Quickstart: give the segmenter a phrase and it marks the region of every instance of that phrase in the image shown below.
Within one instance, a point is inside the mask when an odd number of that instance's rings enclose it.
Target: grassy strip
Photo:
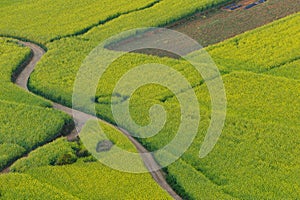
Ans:
[[[300,59],[293,61],[289,63],[285,64],[266,72],[266,74],[282,77],[285,77],[291,79],[300,80],[300,68],[299,70],[300,63]]]
[[[85,150],[82,150],[76,142],[69,142],[64,138],[60,138],[31,152],[28,156],[21,159],[20,159],[11,166],[10,170],[13,172],[24,172],[24,171],[38,167],[45,166],[50,166],[57,165],[70,164],[77,161],[77,153],[83,152]]]
[[[214,60],[221,70],[227,71],[242,70],[263,73],[267,71],[299,58],[298,54],[300,45],[299,40],[294,39],[300,37],[299,26],[300,12],[276,21],[272,23],[241,35],[235,37],[213,46],[208,47],[207,49]]]
[[[196,170],[190,165],[184,162],[184,161],[180,159],[166,168],[167,173],[167,180],[183,199],[204,199],[202,198],[209,199],[236,199],[228,194],[224,193],[224,191],[219,187],[206,178],[203,174]]]
[[[134,10],[129,10],[121,13],[117,13],[113,14],[107,18],[103,20],[100,20],[98,23],[90,25],[91,26],[86,27],[83,29],[74,33],[63,36],[59,36],[51,39],[50,40],[49,42],[53,42],[57,40],[59,40],[63,38],[73,37],[82,35],[86,33],[91,30],[91,29],[100,25],[102,25],[119,17],[122,15],[125,15],[134,12],[142,10],[149,8],[150,8],[160,2],[162,0],[156,0],[152,2],[151,2],[147,5],[143,7],[132,9]]]
[[[33,2],[29,0],[26,0],[18,3],[18,6],[13,5],[4,5],[0,4],[0,16],[4,18],[5,17],[7,23],[2,23],[0,26],[1,30],[1,34],[8,36],[23,37],[28,38],[31,40],[44,44],[44,45],[52,39],[59,38],[76,33],[80,32],[95,24],[113,17],[114,15],[143,7],[156,1],[146,0],[141,0],[130,4],[124,0],[113,2],[110,0],[99,1],[91,0],[84,0],[79,3],[76,3],[70,0],[63,1],[55,0],[57,1],[44,0],[37,2]],[[25,23],[29,27],[25,30],[22,28]],[[61,12],[61,8],[67,11],[68,12]]]
[[[63,114],[50,108],[52,103],[41,98],[28,93],[11,83],[12,78],[14,73],[18,72],[22,66],[21,63],[28,60],[32,54],[28,48],[22,47],[14,40],[6,38],[0,38],[0,48],[1,54],[0,71],[1,69],[0,84],[1,88],[0,95],[0,105],[1,109],[0,116],[0,149],[2,158],[0,161],[0,168],[3,169],[11,164],[16,160],[37,147],[46,143],[66,131],[73,123],[70,117]],[[10,151],[4,150],[7,148],[12,150]],[[12,147],[16,147],[13,150]]]
[[[15,36],[13,35],[0,33],[0,36],[1,38],[14,39],[15,42],[17,42],[17,40],[23,41],[25,42],[29,42],[35,44],[39,46],[46,51],[48,50],[46,46],[46,45],[37,42],[21,36]]]
[[[67,193],[50,185],[50,184],[41,183],[41,182],[33,178],[29,175],[21,174],[9,174],[5,175],[1,175],[0,178],[0,198],[3,199],[41,199],[39,200],[46,199],[55,199],[53,200],[70,199],[68,200],[79,199]]]
[[[11,81],[16,77],[15,74],[19,72],[23,68],[22,62],[28,62],[31,56],[31,52],[29,48],[22,47],[18,44],[16,40],[9,38],[0,38],[0,49],[2,53],[0,56],[1,59],[0,66],[1,73],[0,78],[1,93],[0,94],[0,100],[14,102],[27,104],[34,105],[38,105],[44,107],[50,107],[52,106],[50,102],[46,100],[36,96],[23,91],[22,89],[14,85]]]
[[[18,145],[14,144],[10,144],[4,143],[5,144],[0,144],[0,170],[1,170],[10,165],[16,160],[20,157],[26,153],[26,150],[22,147]]]

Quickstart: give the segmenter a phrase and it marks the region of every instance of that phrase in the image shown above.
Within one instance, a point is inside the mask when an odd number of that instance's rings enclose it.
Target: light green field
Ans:
[[[299,69],[300,61],[298,58],[297,60],[289,62],[288,63],[277,67],[271,70],[266,72],[266,74],[275,75],[275,76],[284,77],[291,79],[300,80],[300,71]]]
[[[16,71],[20,63],[28,57],[30,52],[29,49],[22,47],[12,40],[4,38],[0,38],[0,71],[0,105],[1,109],[0,116],[0,150],[1,154],[0,159],[0,169],[2,169],[16,159],[20,157],[27,152],[50,140],[58,135],[64,125],[70,122],[70,118],[62,113],[49,108],[52,105],[47,101],[39,97],[26,92],[11,82],[11,78],[14,71]]]
[[[53,199],[57,200],[66,199],[79,199],[75,197],[62,190],[56,188],[48,184],[44,183],[41,182],[33,178],[29,175],[23,174],[7,174],[5,175],[1,175],[0,178],[0,185],[1,199],[37,199],[41,200],[46,199]]]
[[[257,72],[261,73],[266,72],[274,68],[279,68],[284,65],[299,59],[300,41],[295,38],[300,38],[299,26],[300,12],[295,14],[274,22],[268,25],[246,33],[215,45],[207,48],[209,52],[220,69],[225,71],[242,70]]]

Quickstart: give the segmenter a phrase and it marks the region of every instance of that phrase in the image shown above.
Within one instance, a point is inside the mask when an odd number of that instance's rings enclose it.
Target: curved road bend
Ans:
[[[127,136],[130,141],[134,144],[137,149],[139,153],[150,153],[146,149],[125,130],[117,127],[103,120],[87,114],[70,108],[60,104],[53,102],[53,108],[64,112],[73,117],[73,113],[75,112],[79,114],[75,120],[78,126],[79,132],[88,119],[97,119],[111,126],[116,129],[119,129],[123,134]],[[30,48],[33,54],[33,56],[28,64],[24,68],[22,72],[17,76],[15,83],[26,90],[29,91],[27,86],[29,78],[35,67],[37,63],[42,57],[45,53],[44,49],[34,43],[28,42],[19,41],[19,43]],[[178,195],[176,193],[166,181],[164,176],[162,170],[152,171],[152,169],[157,169],[159,166],[153,157],[153,156],[142,154],[141,155],[145,165],[151,174],[154,180],[176,200],[181,200],[182,198]],[[71,134],[68,137],[69,140],[77,136],[78,134],[76,130],[73,130]]]

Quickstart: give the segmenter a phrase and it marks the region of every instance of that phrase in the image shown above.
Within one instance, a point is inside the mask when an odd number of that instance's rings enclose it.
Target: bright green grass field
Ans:
[[[56,165],[59,158],[61,158],[65,155],[71,155],[70,157],[76,161],[76,149],[80,147],[74,142],[69,142],[64,138],[60,138],[56,140],[33,151],[26,157],[22,158],[18,160],[10,167],[10,171],[17,172],[23,172],[29,169],[36,168],[36,167],[52,165]]]
[[[44,56],[31,77],[29,84],[30,90],[42,95],[48,98],[71,106],[71,95],[73,91],[73,86],[74,80],[80,66],[85,58],[90,52],[94,48],[106,39],[121,32],[135,28],[158,26],[162,26],[175,20],[190,14],[198,10],[202,10],[210,7],[214,5],[226,2],[225,0],[210,0],[196,1],[192,0],[178,1],[175,3],[171,0],[165,0],[156,4],[152,7],[123,15],[113,20],[95,27],[86,33],[75,37],[64,38],[57,41],[47,43],[48,52]],[[176,10],[176,12],[165,12],[168,10]],[[48,79],[48,75],[51,75],[52,79]],[[156,17],[158,12],[161,17]],[[135,60],[139,59],[138,56]]]
[[[299,23],[300,15],[298,13],[277,21],[271,24],[228,40],[224,42],[208,48],[207,49],[222,73],[228,73],[234,70],[244,70],[262,73],[272,73],[267,70],[271,70],[281,69],[281,66],[294,61],[298,59],[299,45],[298,41],[292,38],[299,36]],[[86,56],[92,49],[95,39],[99,43],[103,37],[117,31],[113,29],[116,25],[109,23],[103,25],[101,29],[94,30],[83,36],[82,39],[66,39],[48,44],[49,51],[39,64],[35,72],[31,77],[29,87],[35,92],[54,100],[71,106],[71,98],[73,90],[73,84],[79,68]],[[104,94],[110,93],[113,81],[115,81],[115,77],[119,77],[127,70],[140,63],[145,63],[150,62],[163,63],[169,66],[182,65],[182,61],[176,61],[169,59],[154,58],[141,55],[129,55],[124,58],[112,66],[114,74],[105,80],[107,84],[101,86],[98,96],[103,95],[104,90],[108,88]],[[193,81],[190,85],[197,85],[202,80],[192,77],[188,79]],[[193,72],[186,70],[185,74],[189,77]],[[292,73],[297,74],[297,66]],[[52,80],[47,78],[50,73]],[[283,30],[284,34],[276,29]],[[92,35],[94,38],[87,36]],[[230,49],[225,51],[226,48]],[[131,15],[125,16],[130,17]]]
[[[52,105],[47,101],[39,97],[26,92],[11,82],[11,77],[13,73],[17,68],[21,62],[25,60],[29,56],[30,50],[27,48],[22,47],[12,40],[4,38],[0,38],[0,68],[1,72],[0,79],[0,105],[1,109],[0,116],[0,150],[1,154],[0,159],[0,169],[2,169],[16,159],[25,153],[50,140],[57,135],[58,135],[64,125],[70,121],[69,117],[62,113],[49,108]]]
[[[0,154],[1,152],[0,161],[0,169],[2,169],[9,164],[10,161],[15,159],[26,152],[26,150],[22,147],[16,144],[11,144],[3,143],[5,144],[0,144]]]
[[[42,182],[50,184],[67,192],[80,199],[152,199],[171,199],[165,191],[164,191],[157,185],[149,174],[142,175],[138,174],[123,173],[118,171],[113,170],[98,163],[77,163],[79,164],[68,165],[57,167],[43,167],[28,172],[31,176]]]
[[[1,35],[6,35],[21,38],[25,38],[46,45],[47,42],[54,40],[70,35],[74,35],[86,32],[95,25],[104,23],[120,16],[120,20],[124,20],[124,16],[131,16],[127,19],[136,19],[136,13],[145,15],[142,20],[136,22],[148,21],[147,26],[167,23],[181,17],[223,1],[209,1],[191,2],[182,1],[175,4],[171,1],[167,1],[158,6],[154,3],[160,3],[153,1],[141,1],[130,4],[118,1],[113,4],[109,1],[100,3],[95,1],[83,1],[79,4],[70,1],[64,2],[58,1],[54,2],[44,1],[35,2],[31,1],[2,1],[0,5],[1,14],[6,21],[0,24],[1,30]],[[2,156],[2,163],[6,163],[11,161],[20,156],[24,149],[29,149],[34,148],[42,143],[35,143],[41,139],[45,140],[48,137],[52,127],[48,125],[53,124],[58,120],[64,121],[59,115],[52,117],[50,109],[43,114],[42,108],[32,108],[26,105],[24,109],[20,111],[22,105],[8,103],[9,105],[2,106],[6,121],[2,122],[6,124],[12,124],[12,110],[19,110],[14,116],[13,123],[17,127],[11,127],[3,126],[6,134],[1,137],[10,143],[14,138],[18,144],[25,145],[19,148],[14,146],[8,147],[8,145],[3,146],[8,150],[14,147],[14,151],[9,151],[10,155]],[[20,48],[13,45],[15,49],[11,50],[14,54],[9,53],[6,46],[11,44],[11,42],[4,41],[5,48],[1,49],[1,61],[6,63],[3,66],[10,64],[11,68],[4,67],[3,70],[11,69],[5,72],[5,81],[1,95],[5,101],[50,107],[49,102],[37,98],[24,92],[9,82],[11,74],[16,68],[25,58],[22,54],[23,53],[29,56],[29,50],[24,48],[21,53]],[[3,186],[6,193],[1,192],[1,197],[11,198],[15,198],[21,191],[25,198],[32,198],[33,195],[37,195],[43,198],[53,198],[53,193],[45,194],[39,188],[44,184],[36,183],[36,190],[29,186],[23,186],[24,190],[31,191],[30,194],[23,193],[18,184],[14,186],[7,184],[10,190]],[[71,41],[66,48],[62,48],[62,51],[69,51],[68,49],[80,50],[80,57],[76,53],[69,57],[69,55],[63,59],[58,58],[59,62],[70,65],[74,60],[79,64],[83,55],[93,47],[88,44],[88,48],[77,47],[80,49],[74,48],[77,42],[87,41],[89,39],[75,40],[64,39],[53,44],[66,46],[65,40]],[[175,16],[165,13],[162,17],[155,21],[153,15],[158,12],[162,13],[164,9],[171,6],[179,11]],[[47,46],[50,50],[45,57],[49,57],[52,64],[52,56],[63,55],[67,55],[60,51],[58,46],[54,49],[50,48],[51,42]],[[31,163],[36,163],[32,160],[19,162],[14,166],[19,166],[21,171],[26,169],[27,165],[31,166]],[[19,175],[9,175],[3,178],[5,182],[7,177],[12,177],[12,182],[24,177]],[[38,136],[41,130],[45,134],[38,137],[26,137],[29,133],[31,136],[33,132],[27,131],[28,127]],[[122,30],[112,24],[107,27],[113,31],[109,34]],[[34,123],[31,113],[38,112],[39,120]],[[27,119],[26,123],[18,121],[25,113]],[[25,176],[28,181],[26,184],[32,184],[37,181]],[[132,28],[132,21],[129,21],[126,26],[121,29]],[[44,163],[52,162],[57,158],[47,158]],[[90,10],[90,17],[84,18],[88,15],[81,10]],[[60,8],[70,11],[68,14],[61,12]],[[65,86],[61,86],[62,90],[58,94],[65,93]],[[64,84],[73,84],[67,79],[65,79]],[[11,130],[20,134],[12,136]],[[51,87],[43,85],[45,91]],[[59,193],[57,195],[55,190],[54,196],[61,198]],[[43,120],[46,113],[48,121]],[[39,125],[36,130],[32,124]],[[11,153],[18,154],[11,158]],[[149,13],[145,10],[152,7]],[[159,187],[151,179],[155,187]],[[103,36],[108,36],[106,30]],[[155,188],[153,194],[159,190]],[[44,123],[49,121],[46,127]],[[26,23],[27,29],[23,28]],[[12,64],[11,60],[17,62]],[[48,54],[52,51],[55,54]],[[43,153],[37,155],[41,157]],[[151,193],[144,192],[146,195]],[[48,6],[52,6],[50,10]],[[119,23],[118,19],[115,23]],[[44,129],[40,129],[41,125]],[[10,157],[7,161],[7,156]]]

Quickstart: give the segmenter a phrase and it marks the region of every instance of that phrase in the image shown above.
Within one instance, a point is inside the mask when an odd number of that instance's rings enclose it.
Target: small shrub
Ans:
[[[77,161],[77,157],[74,154],[68,153],[66,154],[65,154],[59,157],[56,162],[55,165],[62,165],[71,164]]]

